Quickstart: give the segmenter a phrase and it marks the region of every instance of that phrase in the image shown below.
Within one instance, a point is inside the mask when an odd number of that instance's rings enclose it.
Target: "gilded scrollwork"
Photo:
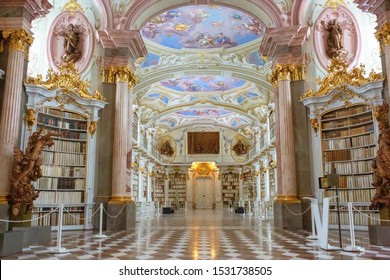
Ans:
[[[95,134],[97,127],[97,123],[99,122],[95,121],[91,121],[89,124],[89,131],[92,137],[93,137],[94,133]]]
[[[70,0],[69,2],[65,4],[65,5],[62,9],[62,11],[69,11],[70,14],[74,14],[77,11],[81,13],[84,13],[84,11],[82,7],[77,1],[78,0]]]
[[[77,94],[82,98],[87,99],[103,101],[106,101],[106,98],[102,96],[97,89],[92,95],[89,91],[91,87],[90,85],[90,81],[83,81],[77,71],[74,64],[70,62],[65,65],[60,66],[59,73],[55,73],[51,68],[47,71],[46,81],[43,81],[41,75],[39,75],[35,78],[29,77],[26,81],[27,84],[30,84],[42,86],[50,90],[61,89],[65,94],[69,91],[73,92]]]
[[[25,118],[25,122],[29,129],[30,127],[30,130],[32,126],[34,126],[36,119],[36,114],[35,110],[31,109],[27,109],[26,112]]]
[[[382,55],[384,52],[385,47],[390,45],[390,23],[385,23],[375,34],[376,37],[380,44],[381,52]]]
[[[28,51],[28,49],[32,44],[34,40],[34,38],[23,29],[18,29],[20,30],[3,30],[2,32],[3,38],[9,40],[9,50],[12,51],[20,51],[24,53],[26,55]]]
[[[332,59],[331,63],[328,70],[328,75],[322,79],[317,77],[317,83],[319,86],[319,90],[315,92],[311,88],[305,93],[301,96],[301,100],[307,99],[313,97],[323,96],[328,94],[332,90],[336,88],[345,86],[350,85],[355,87],[359,87],[370,82],[379,81],[383,79],[380,74],[378,74],[372,71],[368,77],[364,77],[365,72],[365,65],[362,64],[358,67],[353,68],[351,71],[348,71],[349,64],[344,60]]]
[[[128,83],[128,87],[133,87],[137,82],[137,78],[134,74],[133,70],[128,66],[130,65],[126,65],[124,66],[112,66],[108,68],[104,68],[100,71],[102,71],[102,81],[105,83]]]
[[[305,78],[305,66],[303,65],[289,64],[276,64],[274,67],[272,72],[270,76],[269,75],[269,80],[274,87],[277,88],[278,86],[278,82],[283,80],[292,81],[304,80]]]

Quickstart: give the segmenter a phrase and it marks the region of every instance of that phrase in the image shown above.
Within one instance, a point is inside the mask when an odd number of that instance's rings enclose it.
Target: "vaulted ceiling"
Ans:
[[[105,1],[99,0],[99,4],[106,12],[102,19],[104,26],[125,29],[139,29],[149,55],[134,61],[139,82],[134,89],[134,104],[138,105],[142,124],[149,127],[157,127],[170,130],[204,124],[231,128],[237,130],[247,127],[259,127],[273,100],[272,87],[267,79],[271,69],[270,59],[259,55],[258,50],[266,27],[287,25],[299,20],[299,5],[306,1],[279,0],[275,1],[234,1],[226,0],[158,1],[148,0],[134,1],[112,0],[110,8]]]

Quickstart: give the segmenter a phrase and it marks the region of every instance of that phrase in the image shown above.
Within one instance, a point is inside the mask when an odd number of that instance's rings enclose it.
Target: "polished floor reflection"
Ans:
[[[247,216],[236,214],[225,209],[223,210],[183,210],[173,214],[157,216],[153,215],[144,217],[138,221],[135,230],[115,232],[105,232],[108,238],[100,239],[94,238],[95,232],[89,231],[63,232],[62,245],[70,252],[61,254],[54,254],[49,251],[49,247],[56,247],[56,233],[53,232],[52,242],[44,246],[35,246],[24,249],[22,253],[9,256],[2,259],[70,259],[74,260],[81,259],[163,260],[171,259],[192,260],[232,260],[236,259],[247,260],[275,260],[298,259],[314,260],[371,259],[390,260],[390,247],[370,245],[367,232],[356,231],[356,245],[362,247],[366,250],[360,253],[344,251],[345,250],[325,251],[307,241],[308,231],[293,231],[274,229],[270,220],[266,221]],[[338,232],[331,229],[329,243],[335,246],[339,245]],[[350,245],[349,231],[342,231],[342,237],[343,247]]]

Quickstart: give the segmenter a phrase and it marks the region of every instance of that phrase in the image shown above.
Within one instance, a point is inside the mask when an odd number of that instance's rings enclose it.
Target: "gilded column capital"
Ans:
[[[390,46],[390,23],[385,23],[375,34],[376,37],[380,44],[380,49],[381,55],[385,53],[384,52],[385,47]]]
[[[288,64],[276,64],[269,78],[270,81],[272,85],[276,88],[278,87],[278,82],[281,81],[294,81],[303,80],[305,79],[304,68],[305,70],[305,65]]]
[[[133,70],[127,65],[125,66],[112,66],[108,68],[103,68],[102,71],[102,81],[106,83],[128,83],[128,87],[133,87],[137,82],[137,78],[134,74]]]
[[[28,51],[28,48],[32,45],[34,38],[23,29],[18,29],[20,30],[3,30],[2,33],[4,39],[8,39],[10,43],[9,46],[9,50],[12,51],[20,51],[27,55]]]

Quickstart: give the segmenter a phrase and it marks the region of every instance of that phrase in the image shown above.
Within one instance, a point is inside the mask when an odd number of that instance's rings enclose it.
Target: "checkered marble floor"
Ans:
[[[50,247],[57,247],[56,233],[52,232],[52,242],[43,246],[32,246],[24,249],[21,253],[2,258],[4,260],[25,260],[48,259],[63,260],[67,259],[76,260],[95,259],[134,260],[287,260],[293,259],[298,260],[390,260],[390,246],[377,246],[369,244],[368,233],[363,231],[355,231],[356,245],[365,248],[364,252],[351,252],[344,250],[326,251],[321,249],[306,238],[310,233],[302,230],[294,231],[274,229],[272,225],[272,220],[264,221],[255,218],[232,213],[227,209],[222,210],[196,210],[180,211],[171,215],[152,216],[140,218],[133,230],[114,232],[103,232],[108,236],[104,238],[95,238],[96,232],[88,231],[63,231],[62,246],[69,252],[58,254],[50,252]],[[339,245],[338,231],[330,230],[329,244],[335,246]],[[342,231],[342,242],[344,248],[351,244],[349,237],[349,231]]]

